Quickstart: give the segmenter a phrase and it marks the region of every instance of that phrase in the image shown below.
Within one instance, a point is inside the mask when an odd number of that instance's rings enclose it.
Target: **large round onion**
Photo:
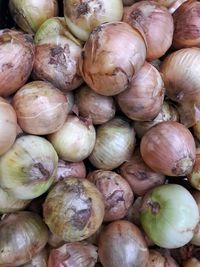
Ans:
[[[195,153],[196,151],[194,139],[192,135],[188,129],[183,125],[177,122],[171,121],[160,123],[153,127],[144,135],[142,139],[140,148],[142,157],[146,164],[155,171],[161,173],[165,175],[174,176],[183,176],[189,174],[191,171],[195,162]]]
[[[0,47],[0,70],[1,68],[0,77],[0,96],[8,96],[15,92],[22,86],[23,86],[29,77],[33,66],[34,54],[34,49],[32,37],[28,35],[18,31],[6,29],[7,30],[0,30],[0,40],[1,38]]]
[[[11,149],[0,158],[0,183],[1,187],[10,193],[14,197],[18,199],[32,199],[37,197],[41,195],[49,189],[54,180],[54,176],[56,175],[58,158],[56,152],[50,142],[49,142],[44,138],[37,136],[28,135],[19,137],[14,144]]]
[[[196,227],[199,220],[199,212],[198,207],[194,199],[190,193],[182,186],[175,184],[165,184],[167,185],[162,185],[155,188],[150,191],[145,195],[141,209],[141,223],[148,237],[153,240],[154,243],[160,247],[172,249],[181,247],[188,243],[192,239],[194,232],[195,227]]]
[[[80,70],[83,78],[88,85],[95,91],[100,94],[110,96],[118,94],[126,89],[132,77],[143,65],[146,57],[146,47],[143,39],[139,32],[124,22],[115,22],[111,23],[106,23],[99,26],[93,30],[83,49],[82,58],[80,62]]]
[[[81,40],[87,40],[91,31],[96,27],[103,23],[113,21],[120,21],[122,17],[123,11],[123,7],[122,0],[92,0],[94,1],[87,0],[81,1],[83,0],[75,0],[67,1],[69,0],[64,0],[64,14],[66,23],[73,34]]]
[[[11,214],[4,217],[0,222],[0,237],[1,235],[0,244],[0,266],[5,267],[15,266],[19,266],[26,263],[31,260],[33,256],[34,256],[42,250],[46,244],[48,239],[48,231],[46,226],[38,215],[31,212],[23,211]]]
[[[136,75],[132,78],[127,90],[124,91],[117,96],[117,100],[120,107],[123,112],[130,118],[134,120],[138,120],[147,121],[152,119],[157,116],[161,109],[164,98],[164,84],[162,80],[161,76],[158,70],[153,66],[151,64],[146,62]]]
[[[93,150],[89,158],[90,161],[96,168],[106,170],[111,170],[121,165],[122,163],[130,158],[133,152],[135,145],[135,133],[133,127],[129,123],[129,122],[121,118],[117,117],[104,124],[100,125],[97,129],[97,133],[96,142]]]
[[[26,32],[32,33],[36,32],[42,23],[49,18],[58,15],[58,5],[57,0],[10,0],[9,2],[9,6],[11,14],[14,20],[20,28],[24,30]]]
[[[100,235],[99,248],[99,255],[100,261],[104,267],[120,267],[124,266],[129,267],[139,267],[146,266],[148,261],[149,254],[146,243],[143,236],[138,227],[131,223],[127,221],[121,221],[123,220],[110,223]]]
[[[47,249],[44,249],[39,253],[32,257],[31,261],[19,267],[47,267],[48,255]]]
[[[32,134],[40,135],[44,135],[52,133],[60,129],[63,125],[67,117],[68,113],[68,103],[63,93],[48,82],[38,81],[34,81],[36,82],[31,82],[23,86],[15,95],[13,99],[13,105],[17,115],[18,122],[21,128],[26,132]]]
[[[58,182],[50,191],[47,197],[43,206],[44,212],[44,218],[46,223],[49,227],[52,233],[56,235],[64,240],[68,242],[80,241],[87,238],[97,231],[101,224],[103,220],[104,214],[104,205],[103,198],[101,194],[97,189],[94,184],[85,179],[80,179],[72,177],[65,180]]]
[[[94,147],[96,138],[96,134],[95,129],[90,120],[84,119],[85,118],[80,118],[74,115],[69,115],[68,118],[62,128],[58,131],[52,134],[48,137],[50,141],[53,145],[58,154],[61,159],[72,162],[78,162],[83,160],[88,157],[91,153]]]
[[[141,33],[146,41],[147,47],[147,60],[151,60],[159,58],[165,54],[170,47],[172,43],[173,33],[174,27],[173,23],[173,19],[167,8],[159,4],[154,1],[140,1],[125,9],[124,10],[123,21],[128,23],[134,28],[138,29]]]

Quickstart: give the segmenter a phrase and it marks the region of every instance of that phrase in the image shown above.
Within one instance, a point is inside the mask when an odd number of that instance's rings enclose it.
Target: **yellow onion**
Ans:
[[[64,14],[66,23],[73,34],[81,40],[86,41],[88,38],[91,31],[96,27],[106,22],[116,21],[120,21],[122,17],[123,11],[123,7],[122,0],[92,0],[94,1],[87,0],[81,1],[83,0],[64,0]]]
[[[45,247],[48,239],[48,231],[46,226],[42,220],[38,215],[31,212],[23,211],[4,216],[0,223],[0,233],[1,237],[0,242],[0,266],[3,267],[19,266],[28,262]]]
[[[155,1],[140,1],[125,9],[124,10],[123,21],[126,22],[134,28],[138,29],[144,38],[146,42],[147,46],[147,60],[151,60],[159,58],[165,54],[170,47],[172,43],[173,33],[174,27],[173,23],[173,19],[167,8],[159,4]]]
[[[19,267],[47,267],[48,255],[47,249],[43,249],[43,250],[34,256],[32,257],[31,261]]]
[[[53,182],[56,171],[58,159],[56,152],[51,144],[44,138],[37,136],[28,135],[26,136],[22,136],[17,139],[11,149],[0,158],[0,184],[2,188],[14,197],[18,199],[32,199],[37,197],[41,195],[48,190]]]
[[[196,150],[196,154],[195,163],[192,170],[191,171],[187,176],[189,182],[195,189],[200,190],[200,148],[197,148]]]
[[[111,170],[120,166],[122,163],[131,158],[135,145],[135,133],[133,128],[128,121],[123,118],[117,117],[97,127],[97,133],[96,142],[93,150],[89,158],[90,161],[96,168],[106,170]]]
[[[100,226],[103,220],[104,214],[104,204],[102,195],[94,185],[86,179],[82,179],[71,177],[55,184],[55,185],[49,192],[43,206],[44,219],[50,230],[54,234],[59,237],[63,240],[67,242],[81,241],[87,238],[96,232]]]
[[[139,32],[124,22],[115,22],[111,23],[106,23],[99,26],[93,30],[83,49],[82,56],[80,63],[80,70],[83,78],[88,85],[97,93],[108,96],[115,95],[127,89],[128,85],[131,80],[133,75],[137,73],[144,63],[146,56],[146,47],[143,39]]]
[[[11,14],[14,20],[21,29],[26,32],[32,33],[36,32],[42,23],[46,20],[51,17],[55,17],[58,13],[58,5],[57,0],[10,0],[9,2],[9,6]]]
[[[200,267],[200,262],[197,258],[193,257],[183,262],[183,267]]]
[[[118,95],[117,96],[117,100],[120,107],[123,112],[127,116],[133,120],[138,120],[147,121],[153,119],[157,116],[161,109],[164,98],[164,84],[162,80],[161,76],[159,72],[155,67],[150,64],[146,62],[138,72],[135,76],[133,76],[127,89]]]
[[[49,134],[55,132],[60,129],[63,125],[67,117],[68,113],[68,104],[64,95],[61,91],[56,88],[51,84],[47,82],[39,81],[35,81],[29,83],[25,85],[19,90],[18,90],[13,99],[13,105],[17,115],[18,122],[23,131],[32,134],[40,135],[44,135]]]
[[[32,70],[34,58],[34,48],[33,41],[31,36],[15,30],[6,29],[4,30],[0,30],[0,70],[1,68],[0,77],[0,96],[8,96],[15,92],[22,86],[23,86],[28,79]]]

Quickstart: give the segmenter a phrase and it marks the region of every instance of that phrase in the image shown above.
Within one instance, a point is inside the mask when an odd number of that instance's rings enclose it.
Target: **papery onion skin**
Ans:
[[[157,187],[148,192],[143,199],[140,218],[142,226],[145,232],[153,241],[157,245],[164,248],[169,248],[169,249],[181,247],[190,242],[193,236],[195,228],[199,220],[199,212],[198,207],[193,197],[187,189],[182,186],[175,184],[165,184]]]
[[[100,261],[104,267],[133,267],[131,266],[137,267],[146,266],[148,261],[149,254],[147,246],[143,236],[141,232],[138,227],[131,223],[127,221],[120,220],[110,223],[100,235],[99,246],[99,255]]]
[[[189,182],[195,189],[200,190],[200,148],[197,148],[196,151],[196,155],[195,162],[193,168],[190,173],[189,173],[187,177]]]
[[[47,267],[48,255],[47,249],[44,249],[36,255],[34,256],[33,257],[30,262],[27,263],[19,267]]]
[[[115,115],[116,110],[116,106],[113,98],[108,96],[103,96],[96,93],[86,85],[84,85],[77,90],[75,94],[75,104],[77,105],[80,115],[84,117],[90,117],[92,120],[93,124],[102,124],[112,119]]]
[[[4,189],[14,197],[18,199],[32,199],[37,197],[41,195],[48,190],[52,183],[53,183],[58,161],[58,157],[56,152],[50,142],[49,142],[44,138],[38,136],[26,135],[18,138],[10,150],[6,153],[0,158],[0,186]]]
[[[85,118],[80,118],[74,115],[69,115],[65,123],[62,128],[58,131],[48,136],[48,138],[53,145],[58,154],[61,159],[72,162],[78,162],[83,160],[88,157],[91,153],[94,147],[96,139],[96,132],[94,127],[90,120],[84,119]]]
[[[171,121],[167,121],[158,124],[150,129],[142,138],[140,148],[142,157],[145,163],[151,168],[155,171],[169,176],[183,176],[189,174],[191,171],[195,162],[196,152],[195,144],[194,139],[190,131],[183,125],[177,122]]]
[[[19,266],[26,263],[32,259],[32,257],[39,253],[43,249],[47,242],[48,238],[48,231],[46,226],[38,215],[31,212],[23,211],[7,215],[6,215],[0,223],[0,233],[1,237],[0,242],[0,266],[3,267]]]
[[[12,16],[14,20],[17,24],[23,31],[31,33],[35,33],[43,22],[49,18],[58,15],[58,5],[57,0],[38,0],[40,1],[34,0],[10,0],[9,3],[9,8]]]
[[[155,1],[140,1],[125,9],[124,10],[123,21],[127,23],[133,27],[139,30],[143,36],[146,42],[147,46],[147,60],[152,61],[150,60],[161,58],[159,57],[163,56],[170,47],[172,43],[173,33],[174,27],[173,23],[173,19],[167,8],[159,4]]]
[[[68,243],[56,249],[52,249],[50,252],[48,263],[48,267],[60,267],[64,266],[71,267],[79,266],[84,267],[94,267],[97,260],[98,255],[97,252],[97,248],[93,245],[86,242],[75,242],[73,243]]]
[[[63,125],[67,117],[68,113],[68,104],[64,95],[61,91],[56,88],[51,84],[47,82],[41,81],[35,81],[26,84],[14,95],[13,102],[13,106],[16,112],[17,116],[18,122],[22,130],[30,134],[41,135],[46,135],[55,132],[60,129]]]
[[[87,175],[87,179],[93,183],[95,184],[95,185],[102,194],[104,199],[105,206],[105,210],[104,221],[108,222],[109,221],[113,221],[121,219],[128,213],[128,209],[129,209],[133,202],[134,196],[131,188],[125,179],[124,179],[118,174],[114,172],[110,171],[107,171],[98,170],[91,172]]]
[[[104,124],[100,125],[97,129],[97,133],[96,142],[93,150],[89,158],[90,161],[96,168],[106,170],[111,170],[120,166],[124,162],[129,159],[130,159],[135,147],[135,133],[133,127],[129,123],[129,122],[122,118],[116,117]]]
[[[72,177],[59,182],[58,182],[49,193],[47,197],[43,206],[44,216],[45,223],[49,226],[51,232],[61,238],[67,242],[72,242],[79,241],[83,240],[87,238],[97,231],[101,224],[103,220],[104,214],[104,204],[102,195],[92,183],[85,179],[80,179]]]
[[[103,0],[95,0],[91,1],[87,0],[82,1],[78,0],[74,0],[68,1],[69,0],[64,0],[64,14],[66,23],[73,34],[81,40],[86,41],[88,38],[91,31],[96,27],[103,23],[113,21],[120,21],[122,17],[123,11],[123,7],[122,0],[109,0],[111,1]]]
[[[10,95],[18,90],[22,86],[23,86],[28,79],[32,70],[33,65],[34,61],[34,48],[33,41],[31,36],[15,30],[7,29],[3,29],[5,30],[0,30],[0,70],[1,68],[0,77],[0,95],[5,97]]]
[[[143,39],[139,32],[124,22],[114,22],[112,23],[106,23],[99,26],[93,30],[83,49],[82,56],[80,63],[80,71],[83,78],[88,85],[97,93],[107,96],[113,96],[127,89],[129,83],[133,75],[137,73],[144,63],[146,56],[146,47]]]
[[[118,95],[117,96],[117,100],[120,107],[123,112],[128,117],[133,120],[146,121],[151,120],[157,116],[161,109],[164,98],[164,84],[162,80],[161,76],[158,70],[148,62],[145,63],[135,76],[133,76],[127,89]]]

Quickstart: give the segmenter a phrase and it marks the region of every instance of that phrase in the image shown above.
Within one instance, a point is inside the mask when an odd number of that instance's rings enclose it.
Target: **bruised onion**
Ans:
[[[91,153],[94,147],[96,138],[96,134],[95,129],[90,120],[78,117],[74,115],[69,115],[65,123],[62,128],[48,137],[50,141],[53,145],[58,154],[61,159],[72,162],[78,162],[83,160],[88,157]]]
[[[141,141],[141,146],[140,146],[142,158],[147,165],[155,171],[169,176],[183,176],[189,174],[191,171],[195,162],[195,151],[196,151],[194,139],[190,131],[183,125],[177,122],[173,121],[166,121],[158,124],[150,129],[143,137]]]
[[[15,30],[6,29],[4,30],[0,30],[0,70],[1,68],[0,77],[0,96],[8,96],[15,92],[22,86],[23,86],[28,79],[32,70],[34,58],[34,50],[33,41],[31,36]]]
[[[153,119],[157,116],[161,109],[164,98],[164,84],[162,80],[161,76],[158,70],[153,66],[149,63],[146,62],[138,72],[135,76],[133,76],[127,89],[118,95],[117,98],[118,103],[122,111],[130,118],[134,120],[138,120],[147,121]]]
[[[135,133],[133,128],[128,121],[123,118],[117,117],[101,125],[97,129],[97,133],[96,142],[93,150],[89,158],[90,161],[96,168],[106,170],[111,170],[120,166],[124,162],[130,158],[133,152],[135,145]]]
[[[98,190],[102,193],[104,200],[105,206],[105,210],[104,221],[112,221],[121,219],[128,213],[128,209],[129,209],[133,202],[134,196],[130,186],[129,185],[120,175],[114,172],[110,171],[107,171],[97,170],[88,174],[87,179],[93,183],[94,183]]]
[[[86,85],[79,88],[75,94],[75,104],[77,105],[80,115],[84,117],[88,117],[92,119],[93,124],[102,124],[108,121],[114,117],[115,116],[116,108],[115,103],[113,98],[108,96],[103,96],[96,93],[92,90]]]
[[[43,250],[39,252],[39,253],[32,257],[31,261],[19,267],[47,267],[48,256],[47,249],[43,249]]]
[[[48,239],[48,231],[46,226],[38,215],[31,212],[21,211],[13,214],[5,215],[0,222],[0,237],[1,235],[0,244],[0,266],[5,267],[15,266],[19,266],[28,262],[45,247]]]
[[[173,23],[173,19],[167,8],[159,4],[155,1],[140,1],[125,9],[124,10],[123,21],[128,23],[134,28],[138,29],[141,33],[146,41],[147,47],[147,60],[151,60],[159,58],[165,54],[170,47],[172,43],[173,33],[174,27]]]
[[[144,63],[146,56],[146,47],[143,39],[139,32],[124,22],[114,22],[110,23],[106,23],[99,26],[93,30],[83,49],[82,56],[80,63],[80,69],[82,76],[85,81],[96,93],[108,96],[113,96],[127,89],[128,85],[131,80],[133,75],[137,73]]]
[[[103,220],[104,214],[104,206],[103,197],[94,184],[85,179],[80,179],[72,177],[59,182],[49,191],[43,207],[44,213],[44,219],[46,223],[49,227],[52,233],[56,235],[61,238],[65,241],[70,242],[79,241],[83,240],[87,238],[97,231],[101,224]]]
[[[189,173],[187,177],[189,182],[195,189],[200,190],[200,148],[197,148],[196,151],[196,155],[195,162],[193,168],[190,173]]]
[[[44,135],[49,134],[58,130],[62,127],[67,117],[68,113],[67,114],[68,104],[64,95],[61,91],[57,89],[51,84],[46,82],[40,81],[36,81],[25,84],[20,90],[18,90],[13,99],[13,106],[16,112],[17,116],[18,122],[23,131],[32,134],[40,135]]]
[[[136,267],[147,266],[149,254],[146,243],[142,234],[138,227],[131,223],[127,221],[119,220],[121,221],[116,221],[109,224],[101,234],[99,242],[99,255],[100,261],[104,267],[132,267],[132,266]]]
[[[79,266],[84,267],[94,267],[96,262],[97,262],[97,256],[98,256],[97,252],[97,248],[93,245],[86,242],[75,242],[73,243],[68,243],[56,249],[52,249],[50,252],[48,263],[48,267],[60,267],[64,266],[71,267]]]
[[[64,0],[64,14],[66,23],[72,33],[81,40],[86,41],[88,38],[91,31],[96,27],[103,23],[113,21],[120,21],[122,17],[123,11],[123,7],[122,0],[92,0],[94,1],[86,0],[82,1],[80,0],[75,0],[67,1],[69,0]]]
[[[44,21],[51,17],[55,17],[58,13],[58,5],[57,0],[10,0],[9,2],[9,6],[11,14],[14,20],[21,29],[26,32],[33,33],[37,31],[37,30]]]

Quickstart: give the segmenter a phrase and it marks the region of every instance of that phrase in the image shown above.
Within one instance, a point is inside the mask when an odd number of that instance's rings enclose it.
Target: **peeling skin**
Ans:
[[[180,174],[182,175],[190,173],[190,169],[191,171],[195,161],[193,157],[189,155],[189,157],[187,156],[181,159],[177,162],[176,163],[175,167],[172,169],[172,173],[175,175],[180,175]]]

